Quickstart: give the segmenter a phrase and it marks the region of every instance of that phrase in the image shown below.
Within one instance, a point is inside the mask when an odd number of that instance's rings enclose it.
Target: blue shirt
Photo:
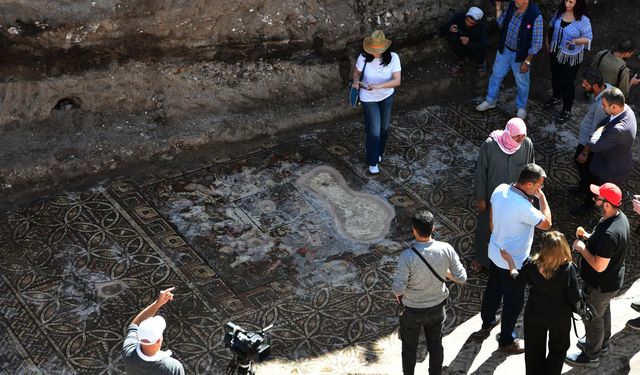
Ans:
[[[523,13],[514,12],[510,22],[507,26],[507,31],[505,43],[506,47],[512,50],[517,50],[518,44],[518,38],[521,22],[526,11],[522,12]],[[536,55],[541,50],[543,42],[543,19],[541,15],[536,18],[533,26],[532,41],[531,45],[528,51],[528,55]],[[500,27],[503,27],[504,19],[506,14],[506,10],[498,17],[497,22]]]

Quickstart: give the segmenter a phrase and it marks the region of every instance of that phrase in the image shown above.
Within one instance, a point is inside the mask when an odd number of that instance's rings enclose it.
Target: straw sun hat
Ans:
[[[379,30],[375,30],[370,37],[365,37],[363,41],[363,48],[367,53],[372,54],[380,54],[384,52],[388,49],[392,42],[391,40],[385,38],[383,31]]]

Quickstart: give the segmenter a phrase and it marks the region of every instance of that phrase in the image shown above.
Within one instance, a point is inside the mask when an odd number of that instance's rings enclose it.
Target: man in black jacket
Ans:
[[[486,30],[485,26],[481,21],[483,17],[483,11],[477,7],[472,7],[465,13],[460,12],[456,14],[446,23],[440,28],[440,37],[446,37],[449,45],[455,54],[457,59],[457,63],[453,69],[453,74],[457,73],[461,69],[465,59],[468,57],[479,65],[478,72],[482,75],[486,73],[485,54],[487,41],[486,40]]]

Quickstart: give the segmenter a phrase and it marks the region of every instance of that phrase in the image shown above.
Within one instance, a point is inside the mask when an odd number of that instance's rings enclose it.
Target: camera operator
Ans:
[[[126,373],[130,375],[184,375],[185,371],[181,363],[177,360],[171,357],[172,352],[168,350],[161,350],[163,339],[162,335],[166,325],[165,320],[160,316],[155,315],[160,308],[174,297],[172,293],[175,287],[160,291],[155,301],[140,312],[128,327],[127,334],[123,344],[123,357]]]
[[[611,183],[605,183],[600,186],[590,184],[590,189],[595,195],[596,206],[602,215],[592,233],[586,232],[583,227],[578,227],[576,231],[576,239],[573,245],[573,249],[582,255],[580,263],[580,275],[584,282],[583,291],[587,301],[595,308],[596,316],[589,322],[584,322],[586,335],[584,340],[578,340],[578,347],[583,352],[567,355],[566,362],[572,366],[589,367],[594,368],[599,366],[599,356],[609,351],[609,341],[611,334],[611,322],[610,301],[622,286],[625,268],[625,257],[629,247],[630,229],[627,217],[620,209],[622,194],[618,186]]]

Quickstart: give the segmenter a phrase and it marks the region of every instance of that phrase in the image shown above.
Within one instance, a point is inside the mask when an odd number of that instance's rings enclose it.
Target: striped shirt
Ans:
[[[519,14],[515,11],[514,11],[507,29],[505,44],[506,47],[513,51],[517,50],[518,44],[518,37],[522,20],[527,10]],[[532,39],[531,45],[528,51],[528,55],[536,55],[541,50],[543,42],[543,21],[542,14],[536,18],[533,26]],[[497,22],[502,29],[506,14],[506,10],[498,17]]]

